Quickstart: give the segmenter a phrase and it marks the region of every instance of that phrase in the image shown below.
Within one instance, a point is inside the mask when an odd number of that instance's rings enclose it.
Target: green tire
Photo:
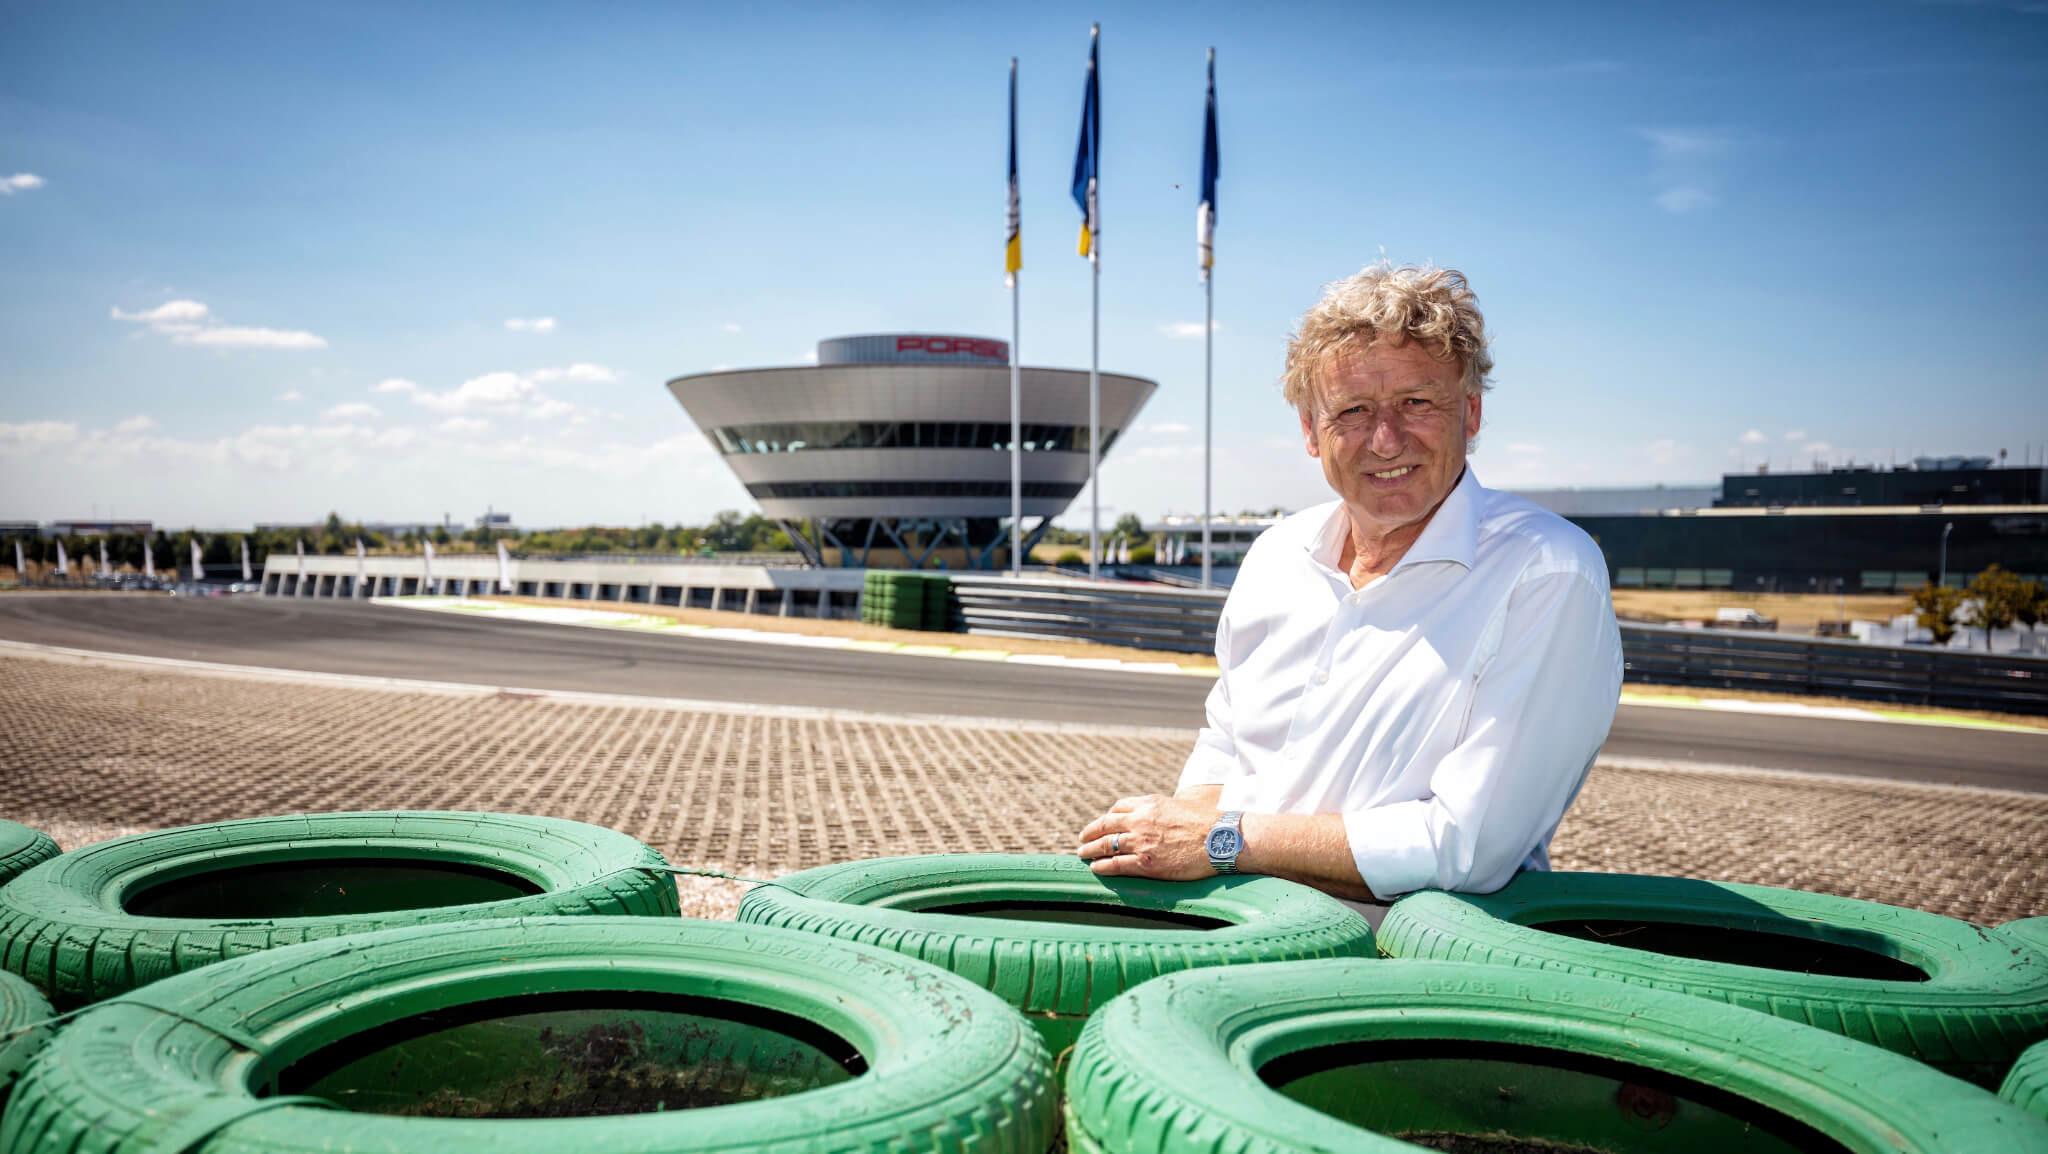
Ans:
[[[2026,1049],[2015,1063],[2000,1086],[1999,1097],[2037,1117],[2048,1120],[2048,1040]]]
[[[90,1007],[33,1062],[0,1129],[0,1151],[204,1151],[208,1154],[302,1154],[343,1149],[471,1154],[630,1154],[748,1150],[876,1152],[929,1149],[975,1154],[1042,1154],[1057,1123],[1050,1058],[1036,1037],[987,993],[930,966],[875,949],[767,928],[715,922],[637,918],[543,918],[402,929],[298,945],[223,963]],[[552,1117],[423,1117],[342,1110],[296,1079],[297,1070],[407,1023],[484,1006],[494,1015],[569,997],[632,1004],[650,997],[687,998],[795,1021],[857,1051],[865,1069],[833,1083],[778,1096],[691,1108]],[[740,1052],[712,1037],[698,1046],[712,1079],[736,1076],[723,1062]],[[483,1076],[500,1077],[501,1052],[474,1052]],[[576,1040],[575,1055],[599,1048]]]
[[[45,1023],[54,1015],[54,1009],[38,990],[26,981],[11,974],[0,972],[0,1115],[4,1115],[4,1110],[15,1084],[30,1061],[46,1043],[52,1031]]]
[[[2043,916],[2010,921],[1996,927],[1997,932],[2017,939],[2023,944],[2040,953],[2048,954],[2048,916]]]
[[[0,889],[0,969],[22,975],[63,1008],[84,1004],[223,959],[297,942],[389,927],[512,916],[618,914],[676,917],[680,910],[674,882],[657,850],[603,827],[545,817],[445,812],[380,812],[268,817],[170,829],[103,842],[62,855]],[[341,877],[365,878],[350,898]]]
[[[1563,973],[1399,959],[1372,963],[1341,959],[1172,974],[1138,988],[1104,1007],[1085,1028],[1066,1076],[1067,1134],[1071,1150],[1100,1154],[1188,1152],[1413,1151],[1389,1132],[1521,1138],[1533,1147],[1601,1150],[1803,1149],[1797,1126],[1856,1151],[2039,1151],[2048,1140],[2048,1126],[1962,1081],[1895,1054],[1781,1019],[1660,990]],[[1435,1094],[1381,1081],[1394,1061],[1518,1057],[1518,1075],[1437,1075]],[[1619,1074],[1581,1113],[1562,1110],[1551,1070],[1570,1076]],[[1751,1125],[1770,1133],[1786,1118],[1795,1137],[1773,1145],[1749,1144]],[[1531,1122],[1572,1125],[1577,1133],[1516,1132]],[[1716,1117],[1701,1104],[1735,1105],[1735,1117]],[[1331,1082],[1288,1078],[1321,1067]]]
[[[1373,932],[1364,917],[1314,889],[1275,878],[1245,875],[1186,882],[1100,877],[1073,855],[957,854],[876,859],[814,868],[751,889],[741,902],[738,919],[874,944],[942,966],[997,995],[1032,1021],[1056,1055],[1071,1045],[1088,1015],[1109,999],[1157,975],[1195,967],[1310,958],[1374,956]],[[1007,908],[1031,917],[1099,917],[1112,925],[929,911],[956,907]],[[1203,930],[1165,926],[1195,920],[1223,924]]]
[[[31,827],[10,821],[0,820],[0,886],[5,884],[33,867],[59,855],[59,846],[48,835]]]
[[[1755,1009],[1895,1051],[1992,1088],[2023,1048],[2048,1032],[2048,952],[2023,948],[1968,923],[1910,909],[1832,896],[1742,884],[1613,874],[1525,872],[1496,893],[1481,895],[1420,891],[1396,902],[1381,925],[1379,947],[1389,956],[1478,962],[1585,974],[1676,991]],[[1620,946],[1633,935],[1655,940],[1684,940],[1721,960]],[[1739,963],[1745,949],[1790,949],[1773,965]],[[1538,927],[1547,925],[1616,936],[1594,941]],[[1827,966],[1850,965],[1850,975]]]

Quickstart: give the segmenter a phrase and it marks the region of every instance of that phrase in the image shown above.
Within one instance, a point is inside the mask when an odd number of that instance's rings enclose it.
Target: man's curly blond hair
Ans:
[[[1320,301],[1305,314],[1288,344],[1282,386],[1284,399],[1298,410],[1310,413],[1316,402],[1315,377],[1341,349],[1363,350],[1385,341],[1396,346],[1415,340],[1440,359],[1457,358],[1463,369],[1462,384],[1468,397],[1488,390],[1493,362],[1487,350],[1483,316],[1462,272],[1427,266],[1395,267],[1383,260],[1346,279],[1327,285]]]

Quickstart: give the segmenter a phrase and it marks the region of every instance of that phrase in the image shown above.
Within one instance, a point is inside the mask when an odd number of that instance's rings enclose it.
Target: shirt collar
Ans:
[[[1437,509],[1414,544],[1395,566],[1395,572],[1412,564],[1437,561],[1456,563],[1469,570],[1475,565],[1477,537],[1477,511],[1479,483],[1473,470],[1468,463],[1458,482]],[[1334,505],[1330,518],[1319,532],[1307,540],[1305,547],[1317,563],[1334,572],[1350,525],[1341,499]]]

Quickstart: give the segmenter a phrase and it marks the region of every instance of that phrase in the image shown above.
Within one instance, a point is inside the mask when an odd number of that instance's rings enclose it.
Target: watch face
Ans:
[[[1219,828],[1211,831],[1208,837],[1207,848],[1209,856],[1216,859],[1227,859],[1232,857],[1239,851],[1241,840],[1238,830],[1228,828]]]

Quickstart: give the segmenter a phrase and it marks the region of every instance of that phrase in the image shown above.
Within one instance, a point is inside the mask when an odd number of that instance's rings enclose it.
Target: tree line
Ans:
[[[1937,645],[1946,645],[1960,628],[1984,629],[1988,648],[1991,631],[2021,624],[2033,627],[2048,613],[2048,591],[2040,582],[2025,580],[1993,563],[1977,575],[1966,588],[1926,585],[1912,594],[1917,624],[1930,630]]]
[[[785,552],[794,549],[789,538],[772,519],[726,510],[705,526],[651,524],[637,527],[592,526],[531,531],[442,527],[391,534],[373,532],[334,513],[317,526],[253,530],[249,532],[159,529],[147,534],[8,535],[8,544],[0,544],[0,566],[13,564],[12,543],[20,544],[25,561],[46,565],[55,564],[60,541],[73,566],[97,565],[103,543],[109,563],[118,569],[143,569],[145,542],[159,568],[189,565],[191,542],[198,541],[205,566],[238,566],[245,541],[253,567],[259,568],[270,553],[296,554],[302,543],[306,554],[352,555],[359,540],[371,554],[418,554],[429,541],[440,552],[489,552],[501,541],[513,552],[530,554],[638,553],[698,556],[720,553]]]

